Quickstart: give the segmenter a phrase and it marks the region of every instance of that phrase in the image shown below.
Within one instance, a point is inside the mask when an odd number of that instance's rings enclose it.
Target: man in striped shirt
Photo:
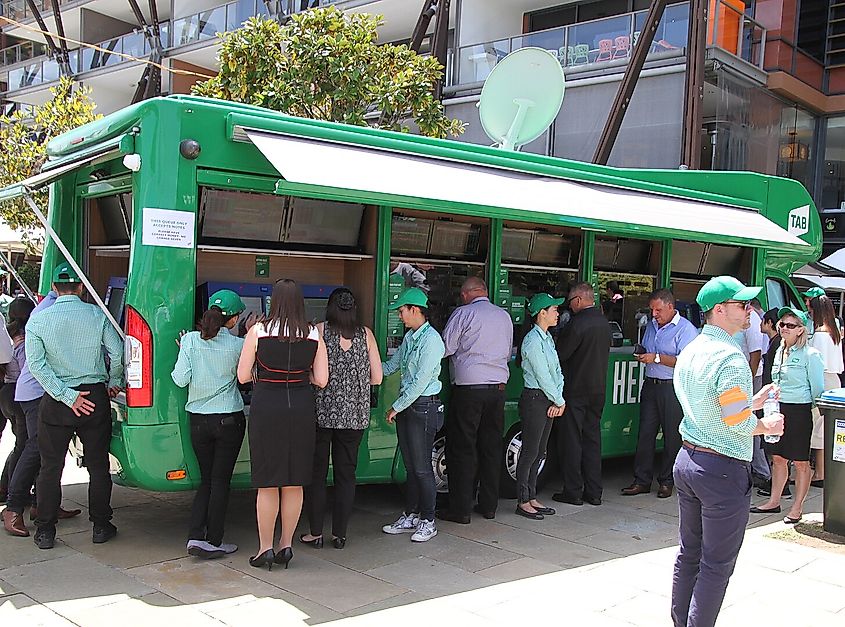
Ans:
[[[674,387],[684,413],[680,428],[683,445],[676,459],[673,472],[679,500],[679,550],[674,569],[671,612],[675,627],[697,627],[714,625],[722,604],[729,579],[733,571],[748,520],[752,485],[751,466],[754,435],[780,435],[783,431],[783,419],[780,414],[759,421],[752,412],[761,409],[771,386],[765,386],[755,396],[749,364],[733,336],[747,325],[751,301],[762,288],[745,286],[734,277],[720,276],[712,279],[703,286],[696,299],[705,315],[705,327],[678,357],[674,372]]]

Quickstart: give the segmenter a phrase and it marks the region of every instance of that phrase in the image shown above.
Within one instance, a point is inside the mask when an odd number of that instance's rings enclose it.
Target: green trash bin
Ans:
[[[824,437],[825,473],[823,498],[824,530],[830,532],[845,536],[845,466],[845,387],[825,392],[816,402],[824,417]]]

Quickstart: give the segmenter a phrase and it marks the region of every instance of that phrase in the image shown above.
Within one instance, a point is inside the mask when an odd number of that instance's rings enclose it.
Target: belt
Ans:
[[[729,459],[737,459],[719,452],[712,449],[694,444],[684,440],[682,445],[689,450],[696,452],[701,452],[710,454]],[[736,461],[742,461],[741,459]]]
[[[657,385],[666,384],[672,384],[674,379],[662,379],[651,377],[645,377],[646,381]]]
[[[464,389],[471,390],[495,390],[504,391],[506,386],[503,382],[498,384],[485,384],[463,385],[458,385],[454,386]]]
[[[439,401],[439,397],[438,393],[433,395],[422,395],[416,398],[414,402],[421,401]]]

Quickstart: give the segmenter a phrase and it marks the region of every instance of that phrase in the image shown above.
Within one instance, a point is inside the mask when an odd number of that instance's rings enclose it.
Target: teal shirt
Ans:
[[[237,367],[244,340],[231,334],[225,327],[221,327],[216,337],[206,340],[202,339],[200,332],[196,331],[188,333],[181,339],[179,354],[171,376],[175,384],[181,387],[188,386],[188,400],[185,407],[186,411],[198,414],[217,414],[238,412],[243,410],[244,404],[237,385]]]
[[[559,406],[564,403],[563,394],[564,380],[554,342],[548,331],[543,331],[539,326],[534,325],[524,338],[521,346],[522,364],[524,383],[524,388],[538,389],[542,391],[550,401]]]
[[[678,356],[674,371],[674,388],[684,413],[680,426],[680,432],[683,439],[693,444],[712,449],[724,455],[746,461],[751,461],[753,453],[753,432],[757,425],[757,420],[751,409],[753,390],[752,374],[748,363],[738,344],[726,331],[714,325],[706,324],[701,332]]]
[[[58,297],[54,305],[31,317],[26,328],[25,351],[30,372],[50,396],[71,407],[80,394],[73,387],[85,384],[107,383],[108,387],[123,387],[124,366],[123,361],[123,341],[102,312],[96,305],[85,303],[74,295],[63,295]],[[105,353],[109,358],[110,364],[107,371],[105,360]]]
[[[397,412],[405,411],[418,397],[438,394],[442,387],[440,380],[441,362],[445,354],[445,346],[438,332],[427,322],[415,331],[408,330],[398,350],[389,361],[382,364],[385,377],[401,369],[400,394],[391,407]]]
[[[824,390],[824,374],[825,364],[821,353],[816,349],[806,345],[804,347],[792,350],[784,362],[784,344],[782,341],[774,357],[772,369],[772,381],[780,387],[780,401],[786,403],[793,403],[797,404],[810,403],[820,396]]]

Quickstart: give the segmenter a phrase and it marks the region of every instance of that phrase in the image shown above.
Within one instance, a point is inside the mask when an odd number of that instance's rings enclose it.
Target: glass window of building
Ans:
[[[814,188],[815,161],[813,156],[816,117],[796,107],[785,107],[781,115],[780,138],[778,153],[778,160],[777,175],[797,180],[803,184],[812,195]]]
[[[821,200],[820,209],[837,209],[842,207],[845,200],[845,117],[833,117],[825,121],[827,125],[822,179]]]

